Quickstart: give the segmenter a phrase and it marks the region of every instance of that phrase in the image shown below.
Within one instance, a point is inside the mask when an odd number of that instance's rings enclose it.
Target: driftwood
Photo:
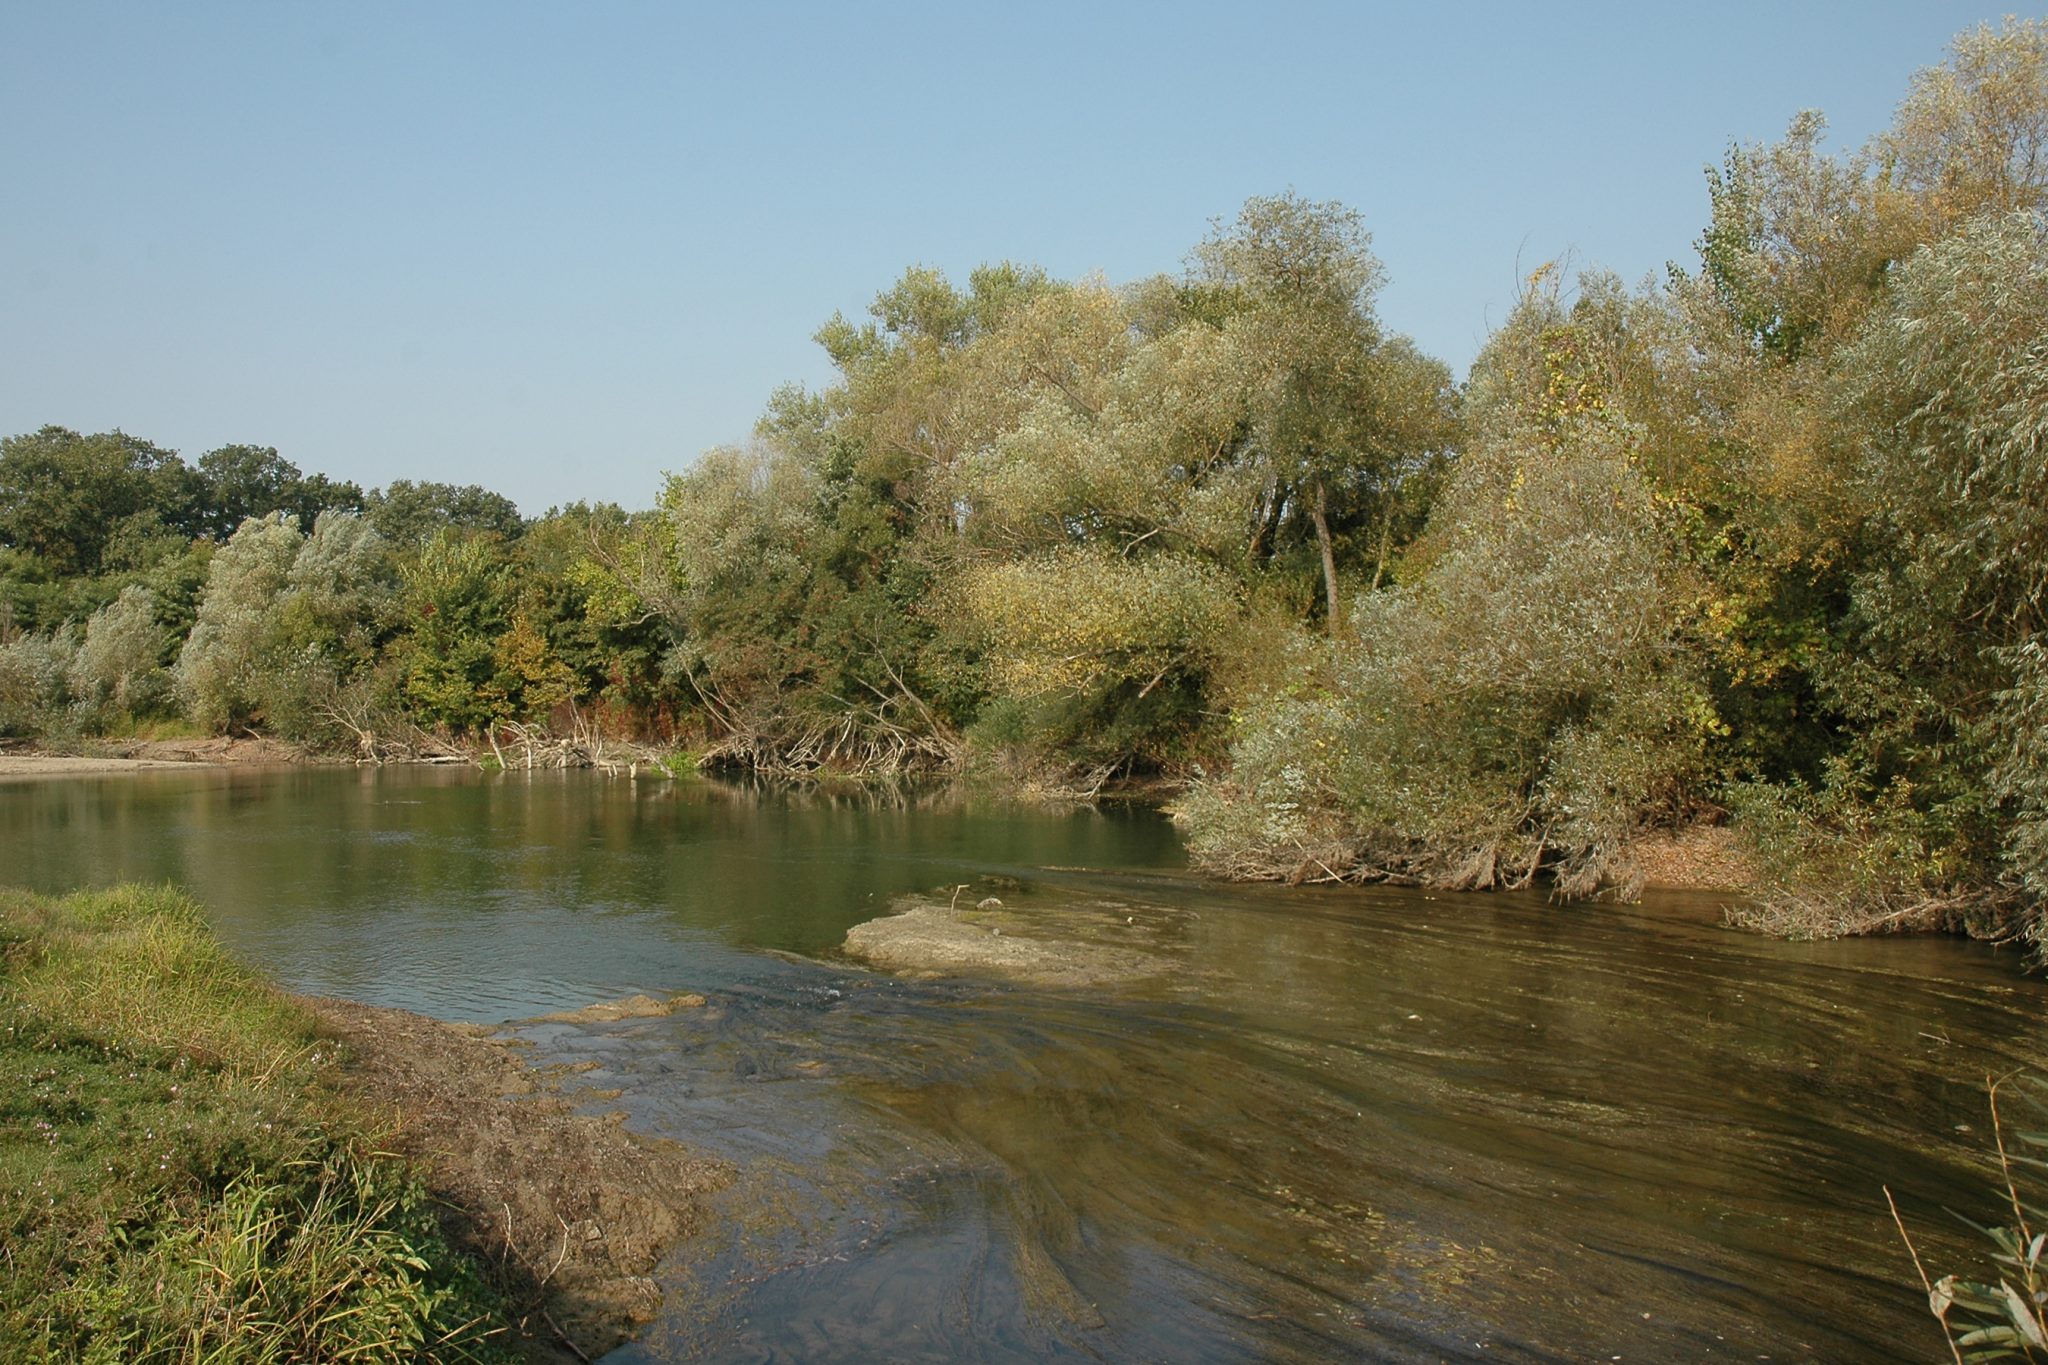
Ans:
[[[507,722],[491,726],[483,737],[501,770],[532,770],[590,768],[636,776],[641,767],[662,768],[663,752],[648,746],[607,738],[579,713],[572,713],[571,730],[559,735],[543,724]],[[355,738],[357,764],[469,764],[482,767],[478,753],[445,735],[430,732],[411,722],[394,722],[381,730],[376,728],[380,718],[365,707],[352,710],[335,701],[322,710],[323,717]]]
[[[409,721],[395,722],[380,732],[378,725],[384,718],[366,704],[351,705],[337,698],[321,708],[320,715],[339,729],[353,736],[356,746],[356,762],[361,765],[380,765],[392,763],[458,764],[475,762],[474,756],[445,737],[434,734]]]
[[[606,738],[599,729],[589,724],[579,712],[572,712],[572,725],[568,734],[558,734],[541,724],[508,723],[493,728],[489,735],[494,754],[502,768],[531,770],[588,768],[636,776],[641,767],[661,767],[661,754],[657,750],[635,743]],[[501,748],[500,737],[507,741]]]

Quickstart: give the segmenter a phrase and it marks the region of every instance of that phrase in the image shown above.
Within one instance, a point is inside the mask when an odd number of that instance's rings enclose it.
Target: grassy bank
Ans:
[[[510,1358],[502,1306],[472,1264],[447,1246],[414,1169],[381,1152],[366,1118],[329,1088],[334,1057],[308,1012],[230,957],[212,938],[192,900],[170,889],[129,887],[56,899],[0,890],[0,1359],[116,1361],[496,1360]]]

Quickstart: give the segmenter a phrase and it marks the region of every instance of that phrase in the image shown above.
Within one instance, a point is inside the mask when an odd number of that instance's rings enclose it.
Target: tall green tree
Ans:
[[[411,709],[424,723],[472,733],[503,717],[490,688],[498,669],[497,643],[511,622],[512,588],[501,542],[491,535],[467,535],[445,528],[429,538],[402,568],[401,602],[406,628],[394,649],[403,677],[403,693]]]
[[[62,427],[46,426],[33,434],[0,439],[0,544],[40,556],[58,576],[82,576],[100,572],[111,542],[143,525],[187,536],[194,534],[200,491],[198,476],[174,453],[118,431],[86,436]]]
[[[525,526],[515,504],[508,498],[477,485],[457,485],[432,481],[396,480],[381,489],[373,489],[364,500],[365,515],[372,526],[391,543],[406,548],[422,544],[443,530],[493,533],[508,540],[518,537]]]
[[[196,470],[201,483],[201,531],[215,540],[223,541],[247,519],[284,511],[296,517],[303,526],[312,527],[322,513],[331,510],[359,512],[365,507],[362,489],[353,483],[331,481],[325,474],[305,475],[295,464],[281,457],[275,448],[246,445],[228,445],[199,456]]]

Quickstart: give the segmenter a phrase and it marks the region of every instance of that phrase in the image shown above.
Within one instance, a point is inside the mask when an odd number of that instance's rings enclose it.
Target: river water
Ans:
[[[1993,1220],[1984,1082],[2048,1055],[2048,986],[1984,947],[1927,938],[1789,945],[1724,931],[1713,897],[1654,896],[1638,907],[1554,907],[1537,897],[1215,886],[1189,874],[1172,826],[1147,809],[1052,811],[941,792],[870,798],[567,774],[292,769],[155,773],[0,784],[0,881],[51,891],[134,878],[177,881],[203,899],[225,940],[292,988],[496,1024],[632,993],[702,992],[705,1008],[617,1024],[519,1024],[541,1060],[577,1063],[593,1104],[739,1166],[716,1224],[664,1269],[668,1316],[613,1360],[1608,1361],[1933,1359],[1944,1352],[1884,1203],[1889,1184],[1934,1271],[1977,1268],[1978,1242],[1946,1209]],[[909,894],[946,899],[998,896],[1013,927],[1147,964],[1119,984],[1081,990],[871,973],[837,954],[846,931]]]

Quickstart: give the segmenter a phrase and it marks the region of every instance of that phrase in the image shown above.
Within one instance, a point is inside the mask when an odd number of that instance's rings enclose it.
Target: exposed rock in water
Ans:
[[[957,910],[944,905],[914,902],[903,912],[856,925],[846,936],[845,952],[873,966],[903,975],[991,975],[1042,985],[1086,987],[1151,975],[1166,970],[1168,963],[1149,953],[1079,940],[1044,937],[1046,925],[1017,915]]]
[[[703,1007],[706,998],[698,994],[681,994],[661,1000],[644,994],[635,994],[618,1000],[601,1001],[577,1010],[557,1012],[540,1016],[540,1021],[578,1024],[615,1022],[627,1019],[661,1017],[682,1009]]]

